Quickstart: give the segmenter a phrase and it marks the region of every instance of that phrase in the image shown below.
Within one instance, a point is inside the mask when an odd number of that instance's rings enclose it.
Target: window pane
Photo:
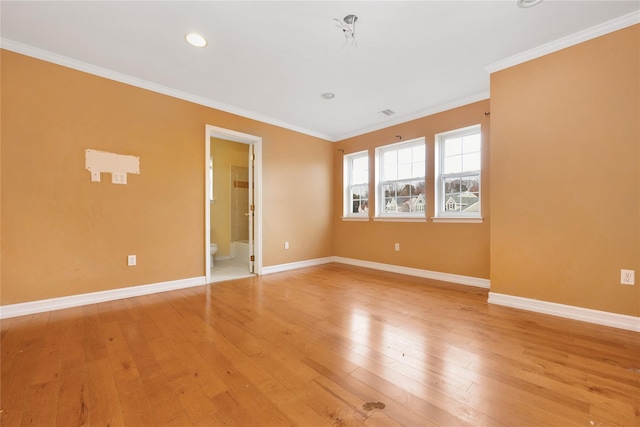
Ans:
[[[351,192],[351,213],[362,213],[368,211],[368,186],[363,185],[352,187]]]
[[[404,192],[404,187],[402,183],[391,183],[383,185],[383,189],[385,198],[384,212],[388,213],[392,213],[401,212],[399,207],[398,196]]]
[[[355,158],[353,161],[353,170],[356,172],[360,172],[364,170],[368,169],[368,158],[366,157],[358,157],[360,158]]]
[[[410,198],[408,197],[398,197],[397,202],[397,212],[411,212],[410,207]]]
[[[461,178],[444,178],[444,189],[443,210],[446,212],[479,212],[479,175]]]
[[[447,157],[444,158],[444,169],[443,173],[447,174],[456,173],[462,172],[462,157],[460,154],[455,156]]]
[[[359,200],[362,199],[368,199],[368,186],[357,185],[359,186],[354,186],[352,189],[352,197]]]
[[[463,167],[462,171],[475,171],[481,169],[481,156],[479,151],[474,153],[466,154],[463,156]]]
[[[419,145],[412,148],[412,156],[413,162],[424,162],[425,160],[425,147],[424,143]]]
[[[412,166],[409,162],[409,164],[400,164],[398,167],[398,172],[397,179],[404,179],[411,178],[412,176]]]
[[[454,193],[459,193],[460,191],[460,179],[456,177],[457,178],[444,178],[444,188],[445,196],[447,196]]]
[[[479,193],[480,188],[479,175],[469,177],[465,177],[461,179],[460,192],[468,192]]]
[[[437,194],[436,199],[438,204],[435,215],[450,213],[458,213],[460,217],[467,217],[466,213],[473,212],[468,217],[479,217],[480,209],[480,171],[482,167],[481,142],[480,125],[457,130],[437,137],[436,153],[437,157],[436,164],[441,167],[439,175],[435,177]]]
[[[379,155],[379,170],[377,187],[379,192],[379,208],[381,213],[424,212],[424,179],[426,167],[425,155],[426,151],[423,138],[392,145],[376,151]],[[420,200],[416,199],[418,195],[422,195]]]
[[[423,161],[418,161],[420,162],[415,162],[412,166],[412,172],[411,177],[424,177],[425,175],[425,162]]]
[[[480,133],[466,136],[463,139],[463,147],[464,153],[476,152],[480,152],[481,142],[481,137]]]
[[[397,192],[398,196],[403,197],[410,196],[411,194],[411,184],[408,182],[400,182],[402,183],[398,183],[398,187]]]
[[[383,184],[385,200],[383,209],[385,213],[402,213],[425,212],[425,200],[424,196],[425,184],[423,180],[415,180],[411,181],[401,181],[394,183]]]
[[[395,198],[396,196],[396,188],[395,184],[385,184],[384,186],[383,184],[383,189],[384,197],[387,198]]]
[[[346,215],[361,214],[367,211],[368,205],[369,158],[365,151],[364,152],[345,155],[345,178],[346,194],[344,210]]]
[[[461,184],[459,178],[444,178],[444,187],[443,210],[446,212],[455,212],[459,210],[459,202],[460,188]]]
[[[368,182],[368,156],[356,158],[352,160],[352,184],[357,184],[364,183]]]
[[[410,148],[405,148],[397,151],[398,153],[398,163],[402,165],[403,164],[410,164],[412,161],[412,149]]]
[[[454,155],[461,154],[462,150],[462,139],[460,138],[445,139],[444,150],[444,155],[448,157]]]
[[[397,151],[390,151],[392,152],[387,152],[383,154],[383,163],[382,178],[384,181],[388,181],[397,179]]]

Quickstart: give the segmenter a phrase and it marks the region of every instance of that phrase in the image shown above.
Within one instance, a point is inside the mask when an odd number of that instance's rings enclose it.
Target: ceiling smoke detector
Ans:
[[[390,116],[396,113],[393,110],[387,109],[386,110],[380,111],[380,113],[387,116]]]
[[[326,93],[321,94],[321,96],[323,99],[330,100],[334,98],[335,98],[335,94],[330,92],[326,92]]]

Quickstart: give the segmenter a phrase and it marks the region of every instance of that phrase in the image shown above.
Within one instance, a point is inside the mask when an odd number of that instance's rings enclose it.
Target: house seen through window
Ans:
[[[475,218],[480,217],[481,196],[480,191],[481,167],[481,132],[480,125],[470,127],[436,135],[436,217],[448,217]]]
[[[383,217],[424,217],[426,204],[425,183],[425,173],[426,169],[425,162],[425,138],[420,138],[409,141],[376,148],[376,181],[377,197],[376,216]]]
[[[344,217],[368,217],[369,203],[369,160],[367,151],[363,151],[357,153],[349,154],[344,156],[344,176],[345,190]]]

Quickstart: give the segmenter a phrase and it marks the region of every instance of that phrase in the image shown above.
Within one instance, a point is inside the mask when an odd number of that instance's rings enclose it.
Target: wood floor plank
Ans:
[[[487,290],[337,264],[320,266],[8,319],[0,323],[0,421],[3,427],[34,425],[144,426],[412,426],[603,426],[638,427],[640,423],[640,334],[487,304]]]
[[[88,417],[89,425],[108,425],[114,427],[120,427],[125,425],[123,418],[118,396],[118,392],[111,374],[111,365],[108,359],[104,359],[88,361],[86,364],[87,376],[86,399],[88,411]]]
[[[14,334],[6,333],[5,338],[12,341],[7,347],[2,342],[3,355],[0,361],[3,365],[0,391],[1,389],[2,407],[1,420],[3,426],[17,426],[23,423],[29,423],[31,419],[40,419],[43,410],[35,411],[36,407],[28,407],[29,396],[37,391],[32,389],[33,379],[40,355],[45,347],[44,337],[50,313],[41,313],[30,316],[25,316],[25,322],[12,322],[12,329],[16,328]],[[16,340],[11,339],[15,335]]]
[[[384,412],[403,425],[435,426],[436,424],[426,419],[402,404],[397,402],[391,397],[385,394],[379,389],[370,386],[351,375],[339,370],[333,370],[308,358],[305,362],[324,377],[332,381],[353,394],[359,396],[363,404],[369,402],[380,402],[385,404]]]

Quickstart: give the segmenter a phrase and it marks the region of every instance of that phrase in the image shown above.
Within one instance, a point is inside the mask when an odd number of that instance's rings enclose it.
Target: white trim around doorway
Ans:
[[[254,241],[255,255],[254,272],[260,276],[262,272],[262,172],[262,138],[260,137],[206,124],[205,129],[205,192],[204,196],[205,206],[205,273],[206,283],[210,283],[211,279],[210,232],[211,228],[210,213],[210,203],[209,196],[210,192],[209,167],[209,160],[211,156],[210,141],[212,137],[253,145],[255,158],[254,165],[254,203],[255,207],[254,216]]]

